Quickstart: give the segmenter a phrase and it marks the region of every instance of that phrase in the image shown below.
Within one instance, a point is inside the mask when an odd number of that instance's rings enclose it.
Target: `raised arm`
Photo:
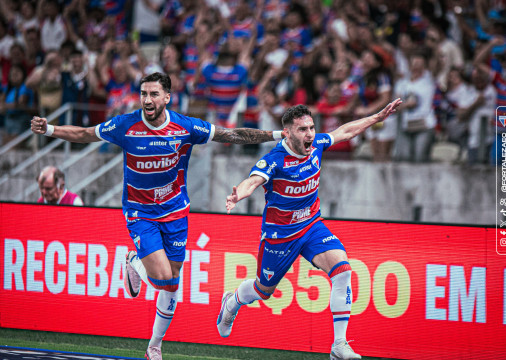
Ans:
[[[227,196],[226,203],[227,213],[230,214],[230,212],[235,206],[239,201],[250,196],[254,191],[258,187],[265,183],[265,179],[258,175],[253,175],[248,178],[242,181],[238,186],[234,186],[233,190],[231,195]]]
[[[88,143],[102,140],[95,134],[95,127],[81,127],[70,125],[59,126],[48,125],[47,123],[47,119],[34,116],[31,121],[31,129],[33,133],[45,135],[47,131],[49,126],[51,132],[46,135],[53,137],[62,139],[70,142],[83,143]]]
[[[384,120],[390,115],[396,111],[396,109],[402,102],[401,98],[397,98],[389,104],[379,112],[373,115],[363,118],[349,122],[339,127],[335,130],[330,133],[334,138],[334,143],[349,140],[365,131],[369,127],[376,123]]]
[[[274,132],[249,128],[239,128],[229,129],[220,127],[216,127],[214,136],[212,140],[218,142],[223,143],[246,144],[254,144],[277,140],[281,140],[281,132],[278,132],[279,136],[278,134],[274,139]]]

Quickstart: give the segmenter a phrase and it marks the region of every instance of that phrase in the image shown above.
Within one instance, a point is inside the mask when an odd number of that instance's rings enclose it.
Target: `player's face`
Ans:
[[[307,156],[311,154],[312,144],[314,140],[315,136],[315,126],[312,117],[308,115],[303,115],[305,116],[295,119],[293,123],[285,128],[286,136],[287,140],[286,141],[291,150],[297,154]]]
[[[59,187],[58,186],[55,182],[54,180],[49,177],[44,181],[39,182],[39,188],[42,196],[48,204],[56,204],[58,201],[63,192],[63,186]]]
[[[151,123],[155,126],[161,125],[165,120],[165,113],[164,111],[166,106],[170,100],[170,93],[165,92],[162,86],[159,82],[146,82],[141,85],[141,103],[145,119]]]

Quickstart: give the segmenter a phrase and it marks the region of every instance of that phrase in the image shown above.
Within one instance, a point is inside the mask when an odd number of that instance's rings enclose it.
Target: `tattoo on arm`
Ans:
[[[274,140],[273,136],[272,131],[267,131],[248,128],[242,128],[228,129],[216,127],[214,136],[212,140],[218,142],[223,143],[246,144],[254,144],[266,142]]]

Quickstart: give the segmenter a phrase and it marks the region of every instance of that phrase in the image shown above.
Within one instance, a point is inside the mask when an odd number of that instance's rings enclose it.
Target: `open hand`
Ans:
[[[390,103],[378,113],[378,115],[380,119],[379,121],[383,121],[385,119],[393,113],[394,113],[399,105],[402,104],[402,100],[399,98],[396,99]]]
[[[237,192],[237,188],[235,185],[233,188],[232,194],[227,196],[226,204],[227,214],[230,214],[230,212],[235,206],[238,201],[239,201]]]

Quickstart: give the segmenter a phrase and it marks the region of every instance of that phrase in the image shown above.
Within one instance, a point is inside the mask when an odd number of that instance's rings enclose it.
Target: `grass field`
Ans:
[[[65,351],[74,352],[142,358],[149,340],[72,334],[68,334],[0,328],[0,345]],[[162,348],[163,360],[224,360],[237,359],[260,360],[312,360],[329,359],[329,354],[298,352],[213,345],[171,342],[165,341]],[[376,360],[379,358],[363,357],[364,360]]]

